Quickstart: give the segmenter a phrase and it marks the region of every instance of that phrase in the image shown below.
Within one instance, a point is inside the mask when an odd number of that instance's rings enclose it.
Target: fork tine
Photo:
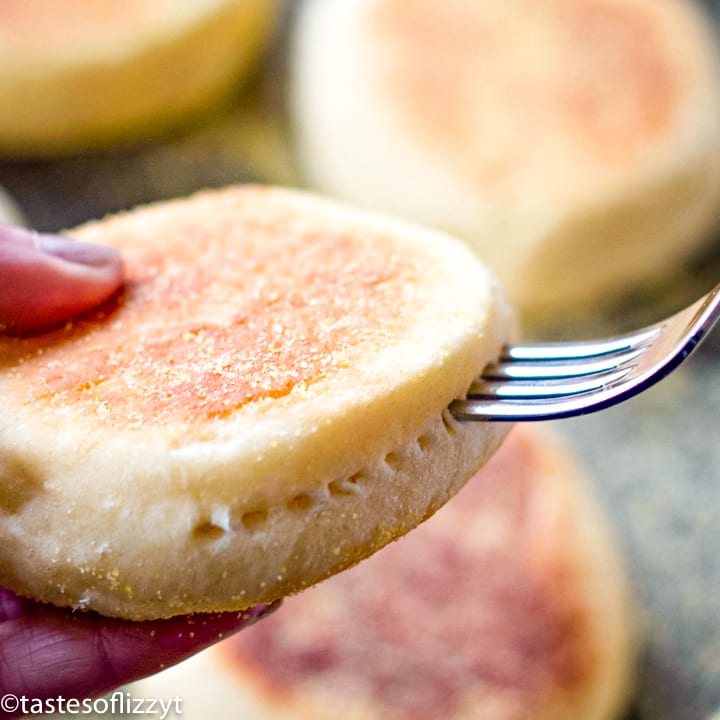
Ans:
[[[577,342],[566,342],[516,345],[505,347],[500,355],[500,361],[514,362],[521,361],[577,360],[593,358],[617,353],[647,345],[660,331],[660,327],[652,326],[638,331],[610,338]]]
[[[640,331],[605,340],[574,343],[513,346],[506,349],[498,362],[490,366],[472,386],[466,398],[452,402],[449,409],[458,420],[486,420],[507,421],[544,420],[576,416],[609,407],[636,395],[665,377],[693,351],[720,318],[720,283],[712,291],[692,305],[673,316]]]
[[[576,416],[602,409],[616,403],[610,402],[593,404],[590,408],[583,394],[569,397],[560,396],[548,398],[542,400],[522,399],[511,400],[507,399],[497,399],[492,400],[478,399],[457,400],[450,404],[450,411],[455,418],[460,421],[502,421],[509,422],[532,421],[541,421],[565,418]]]
[[[571,360],[556,360],[545,362],[540,360],[532,361],[508,361],[489,364],[483,371],[480,380],[473,384],[470,391],[471,395],[475,386],[486,380],[536,380],[581,377],[609,371],[632,361],[642,354],[645,348],[637,348],[618,354],[603,355],[598,358]]]
[[[619,381],[633,369],[631,365],[611,371],[600,372],[584,376],[545,380],[541,382],[534,380],[527,382],[483,381],[473,384],[468,394],[469,399],[501,399],[505,398],[542,399],[553,397],[566,397],[591,392]]]

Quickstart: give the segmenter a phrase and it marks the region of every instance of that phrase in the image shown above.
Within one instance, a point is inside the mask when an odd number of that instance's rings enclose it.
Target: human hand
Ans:
[[[61,236],[37,233],[20,227],[0,224],[0,329],[18,332],[39,330],[56,325],[81,312],[92,309],[113,294],[122,285],[122,261],[119,253],[111,248],[78,242]]]
[[[237,613],[200,614],[155,621],[133,622],[103,617],[93,613],[76,613],[18,598],[8,590],[0,588],[0,698],[10,696],[32,700],[44,700],[57,697],[84,699],[98,696],[126,683],[157,672],[182,660],[227,636],[254,623],[273,610],[275,606],[259,606]],[[21,712],[5,712],[0,707],[0,718],[20,717]]]
[[[73,612],[19,598],[8,590],[0,588],[0,698],[11,696],[42,700],[61,696],[80,699],[100,695],[120,685],[161,670],[256,621],[275,606],[260,606],[238,613],[206,614],[146,622],[132,622],[102,617],[93,613]],[[0,225],[0,331],[25,332],[45,329],[93,308],[118,290],[122,283],[122,263],[116,250],[77,242],[58,236],[40,234],[14,226]],[[20,714],[0,707],[0,717],[14,717]]]

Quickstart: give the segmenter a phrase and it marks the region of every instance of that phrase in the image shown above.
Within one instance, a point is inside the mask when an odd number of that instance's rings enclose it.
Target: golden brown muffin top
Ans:
[[[380,349],[405,324],[404,308],[415,277],[414,261],[403,257],[395,244],[381,233],[334,228],[274,201],[272,194],[247,189],[209,206],[213,213],[191,212],[181,217],[157,215],[150,224],[117,218],[101,231],[102,242],[123,248],[127,278],[124,291],[102,308],[55,331],[27,338],[0,338],[0,369],[26,390],[25,403],[60,408],[65,412],[97,417],[119,429],[178,422],[192,424],[226,416],[246,405],[290,394],[296,388],[305,387]]]

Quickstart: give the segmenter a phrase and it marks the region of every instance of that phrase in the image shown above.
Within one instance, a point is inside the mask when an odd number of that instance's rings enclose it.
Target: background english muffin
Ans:
[[[408,720],[466,719],[481,720],[606,720],[623,716],[631,684],[633,649],[628,591],[621,561],[601,513],[577,463],[554,435],[536,425],[515,428],[497,455],[430,521],[353,569],[289,600],[270,618],[180,666],[130,687],[135,696],[182,697],[186,715],[231,720],[337,720]]]
[[[717,49],[708,18],[691,0],[451,0],[442,3],[431,0],[307,0],[300,5],[290,61],[293,132],[304,180],[313,187],[368,207],[389,211],[462,236],[501,276],[515,301],[530,318],[554,318],[606,304],[624,293],[679,272],[680,265],[703,248],[720,216],[720,80]]]
[[[0,8],[0,155],[35,156],[49,154],[64,154],[143,138],[182,123],[229,95],[253,66],[274,25],[280,0],[95,0],[89,3],[78,0],[5,0]]]

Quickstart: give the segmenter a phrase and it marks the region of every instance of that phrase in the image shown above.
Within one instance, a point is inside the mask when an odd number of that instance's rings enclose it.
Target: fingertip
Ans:
[[[267,605],[261,605],[237,612],[209,613],[180,616],[162,620],[141,622],[107,621],[102,631],[103,640],[102,645],[105,658],[104,665],[113,669],[112,682],[115,686],[143,678],[172,666],[252,625],[271,614],[280,606],[280,602]]]
[[[263,604],[235,612],[207,613],[184,616],[156,622],[152,630],[160,646],[172,652],[193,652],[218,642],[256,623],[270,615],[280,607],[281,601],[270,604]]]
[[[0,244],[0,269],[3,279],[0,289],[0,330],[16,333],[40,332],[62,324],[76,316],[93,310],[119,291],[124,281],[124,269],[120,253],[115,249],[84,243],[58,236],[40,235],[16,228],[4,228],[4,244]]]
[[[36,605],[34,612],[26,612],[0,625],[0,687],[6,691],[42,697],[51,697],[61,694],[82,697],[96,696],[169,667],[258,621],[277,609],[279,603],[254,607],[244,611],[180,616],[164,620],[136,622],[104,617],[91,613],[74,613],[48,606]]]

